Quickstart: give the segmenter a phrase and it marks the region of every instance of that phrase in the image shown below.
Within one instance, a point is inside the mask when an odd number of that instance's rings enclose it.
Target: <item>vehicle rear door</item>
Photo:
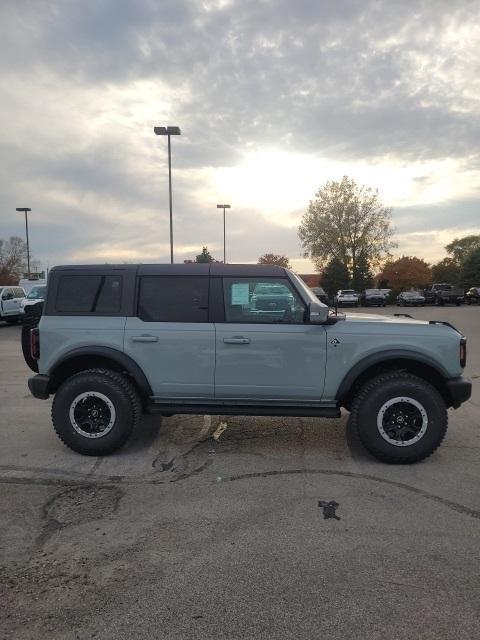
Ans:
[[[215,344],[215,328],[208,315],[209,265],[175,265],[172,269],[169,265],[143,266],[139,267],[137,282],[137,304],[135,316],[127,318],[124,342],[124,350],[143,370],[151,386],[154,396],[160,400],[181,399],[188,402],[203,398],[213,398],[214,390]]]
[[[212,279],[211,287],[216,288],[216,298],[222,300],[223,317],[216,324],[216,348],[215,395],[217,399],[238,399],[246,402],[283,404],[290,403],[316,402],[321,400],[325,381],[326,347],[326,332],[323,325],[305,323],[307,303],[287,277],[224,277]]]

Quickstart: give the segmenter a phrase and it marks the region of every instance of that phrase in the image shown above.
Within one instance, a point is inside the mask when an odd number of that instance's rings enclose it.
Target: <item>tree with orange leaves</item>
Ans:
[[[388,261],[381,272],[377,277],[378,281],[388,282],[388,287],[396,291],[400,291],[415,288],[421,288],[430,283],[432,279],[432,273],[429,265],[422,259],[415,257],[407,256],[403,256],[393,261]]]

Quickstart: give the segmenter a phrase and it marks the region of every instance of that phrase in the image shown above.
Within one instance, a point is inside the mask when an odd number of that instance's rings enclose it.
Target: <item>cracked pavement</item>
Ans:
[[[449,433],[439,450],[424,462],[411,466],[388,466],[370,458],[349,431],[346,413],[341,419],[195,416],[145,417],[141,429],[123,450],[105,459],[82,457],[66,449],[54,434],[50,421],[50,402],[32,399],[25,384],[29,374],[20,352],[18,327],[0,325],[0,571],[0,639],[218,638],[373,639],[469,639],[480,634],[480,580],[478,576],[480,537],[480,307],[413,309],[414,317],[449,320],[468,336],[468,373],[474,381],[473,399],[450,416]],[[228,427],[216,440],[212,437],[222,422]]]

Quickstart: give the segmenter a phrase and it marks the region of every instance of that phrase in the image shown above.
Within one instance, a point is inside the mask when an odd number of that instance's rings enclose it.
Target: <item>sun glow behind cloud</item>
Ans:
[[[211,188],[239,205],[261,211],[266,216],[286,226],[297,226],[298,217],[304,210],[318,189],[330,180],[339,180],[344,174],[353,177],[358,182],[378,189],[382,200],[387,206],[398,207],[433,204],[474,193],[480,184],[480,171],[465,169],[460,161],[451,159],[412,163],[399,163],[387,158],[374,163],[342,162],[314,156],[271,149],[247,152],[242,163],[237,166],[211,170]]]

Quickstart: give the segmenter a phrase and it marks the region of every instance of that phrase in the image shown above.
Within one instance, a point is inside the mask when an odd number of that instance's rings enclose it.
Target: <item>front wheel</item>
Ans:
[[[431,455],[441,443],[447,431],[448,419],[445,402],[439,392],[431,385],[423,379],[411,374],[400,372],[394,372],[380,375],[370,380],[362,387],[353,400],[350,419],[362,443],[369,452],[384,463],[408,464],[417,462]]]
[[[52,420],[56,433],[65,444],[78,453],[96,456],[108,455],[123,446],[139,423],[141,415],[141,403],[136,389],[126,377],[114,371],[103,369],[92,369],[75,374],[61,385],[55,395],[52,407]]]

